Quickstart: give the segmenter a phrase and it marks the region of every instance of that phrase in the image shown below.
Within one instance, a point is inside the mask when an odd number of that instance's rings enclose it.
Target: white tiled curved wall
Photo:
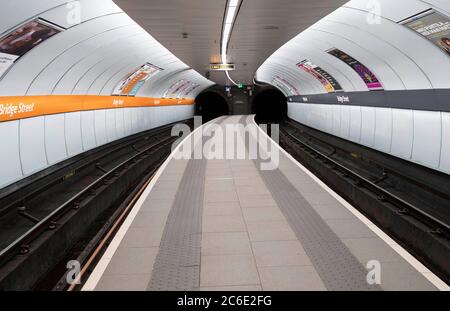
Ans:
[[[352,0],[288,42],[267,59],[257,72],[256,80],[270,84],[275,76],[282,76],[299,89],[302,95],[321,94],[326,93],[325,89],[317,80],[297,68],[296,64],[303,60],[308,59],[330,73],[341,85],[345,92],[369,92],[368,88],[352,68],[326,52],[332,48],[341,49],[362,63],[374,72],[383,85],[384,90],[410,90],[449,89],[450,57],[428,40],[397,22],[431,8],[450,17],[450,1],[442,0],[378,0],[381,10],[375,17],[379,18],[380,23],[368,23],[370,6],[375,2],[367,0]],[[447,112],[385,108],[378,108],[366,106],[334,105],[295,103],[290,101],[288,113],[289,117],[309,126],[334,135],[446,173],[450,173],[450,118]]]
[[[450,135],[450,120],[449,113],[445,113],[429,111],[418,111],[387,108],[380,108],[353,106],[308,104],[298,103],[288,103],[288,116],[293,119],[308,126],[375,149],[443,172],[450,173],[450,145],[449,141]]]
[[[121,138],[173,122],[190,118],[194,113],[192,104],[181,106],[151,107],[112,109],[76,112],[57,115],[45,116],[0,123],[0,133],[4,138],[3,146],[9,146],[0,152],[0,162],[4,164],[0,165],[1,181],[4,185],[30,175],[58,162],[91,149]]]
[[[185,98],[194,98],[204,89],[213,84],[182,62],[131,19],[112,0],[79,0],[81,11],[81,23],[72,25],[67,18],[73,7],[66,5],[74,1],[60,0],[16,0],[14,1],[3,1],[0,13],[0,37],[23,24],[39,17],[63,27],[67,28],[36,47],[19,59],[6,75],[0,81],[0,96],[55,95],[111,95],[114,88],[126,75],[145,63],[149,62],[165,70],[149,79],[136,96],[141,97],[160,97],[166,90],[170,82],[182,79],[188,80],[200,86]],[[0,150],[0,188],[28,176],[54,164],[83,152],[110,142],[139,132],[192,117],[194,112],[194,107],[190,105],[106,109],[65,113],[4,122],[0,122],[0,134],[3,138],[2,145],[7,147]]]

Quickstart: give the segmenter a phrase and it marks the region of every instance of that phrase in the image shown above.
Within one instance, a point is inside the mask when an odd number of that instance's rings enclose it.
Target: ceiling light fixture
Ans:
[[[236,18],[237,14],[238,14],[239,8],[243,0],[228,0],[227,3],[226,10],[224,18],[222,27],[221,50],[221,58],[222,64],[227,64],[227,57],[228,45],[230,41],[231,35]],[[229,71],[225,71],[227,76],[232,83],[237,85],[237,83],[232,80],[228,72]]]

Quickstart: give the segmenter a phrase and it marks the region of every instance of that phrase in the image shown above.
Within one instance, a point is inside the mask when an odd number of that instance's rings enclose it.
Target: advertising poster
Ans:
[[[2,77],[5,73],[14,63],[19,57],[17,56],[4,53],[0,53],[0,77]]]
[[[58,28],[39,19],[37,19],[26,24],[14,30],[2,38],[0,40],[0,77],[13,65],[15,61],[37,46],[51,37],[62,31],[62,28]]]
[[[297,89],[290,83],[285,79],[280,76],[277,76],[273,79],[272,84],[280,88],[284,92],[286,96],[299,95],[299,93]]]
[[[335,78],[327,72],[320,67],[308,60],[305,60],[297,64],[297,67],[308,73],[317,79],[324,86],[325,90],[329,93],[337,91],[342,91],[342,88]]]
[[[191,88],[192,83],[190,81],[186,81],[186,83],[182,84],[175,92],[176,98],[182,98],[186,92],[186,91],[190,86]]]
[[[177,94],[188,85],[190,84],[190,82],[186,80],[182,79],[183,80],[180,80],[175,83],[165,92],[164,97],[173,98],[177,97]]]
[[[185,93],[184,97],[185,95],[185,97],[189,95],[196,89],[200,87],[200,85],[198,84],[192,84],[192,86],[188,89],[187,90]]]
[[[369,90],[384,90],[381,83],[372,71],[351,56],[340,50],[335,48],[336,49],[329,50],[328,53],[336,57],[351,67],[361,78],[367,86]]]
[[[450,56],[450,19],[447,17],[433,10],[430,10],[422,14],[412,17],[401,23],[416,32],[423,36],[429,40],[443,50],[446,54]]]
[[[135,96],[138,92],[140,88],[144,85],[146,81],[155,75],[162,70],[162,69],[153,65],[149,63],[146,63],[127,77],[127,78],[118,84],[113,92],[113,95],[120,96]]]

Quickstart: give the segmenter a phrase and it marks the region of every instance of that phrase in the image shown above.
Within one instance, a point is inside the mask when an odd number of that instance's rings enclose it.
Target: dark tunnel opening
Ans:
[[[203,116],[203,123],[207,122],[218,117],[229,114],[229,109],[228,104],[225,98],[221,95],[215,92],[205,92],[196,97],[195,111],[195,115]]]
[[[278,123],[287,117],[287,100],[284,94],[280,91],[276,89],[270,89],[268,90],[264,90],[258,93],[255,97],[252,103],[252,113],[256,114],[255,120],[259,123]]]

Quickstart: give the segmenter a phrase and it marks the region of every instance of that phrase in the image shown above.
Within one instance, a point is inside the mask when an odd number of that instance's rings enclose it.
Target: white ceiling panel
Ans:
[[[189,66],[204,76],[210,63],[220,61],[220,40],[226,0],[114,0],[124,11],[174,54]],[[255,73],[259,66],[276,50],[286,42],[328,14],[347,2],[346,0],[243,0],[231,37],[228,54],[229,62],[236,62],[236,70],[230,73],[234,80],[247,84],[251,84]],[[219,84],[229,84],[223,72],[210,72],[210,79]],[[183,33],[187,33],[189,38],[183,39]]]

